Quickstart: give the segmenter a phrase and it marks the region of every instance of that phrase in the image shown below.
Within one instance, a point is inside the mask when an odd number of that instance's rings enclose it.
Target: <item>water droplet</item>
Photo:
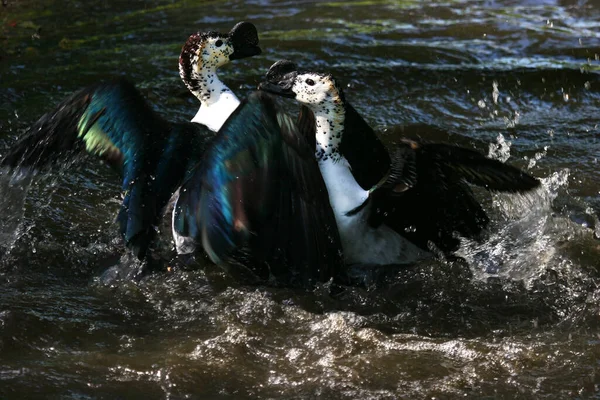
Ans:
[[[507,161],[510,156],[510,152],[511,142],[507,142],[502,134],[498,134],[496,139],[496,143],[490,143],[488,153],[488,157],[496,159],[503,162]]]
[[[497,104],[499,96],[499,92],[498,85],[497,81],[494,81],[493,84],[493,90],[492,94],[494,103]]]

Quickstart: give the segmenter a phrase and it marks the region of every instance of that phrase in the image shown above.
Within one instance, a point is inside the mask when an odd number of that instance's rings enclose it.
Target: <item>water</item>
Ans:
[[[463,262],[427,262],[374,279],[368,289],[348,288],[334,295],[326,285],[309,292],[240,285],[203,260],[204,269],[176,267],[138,282],[118,281],[107,284],[98,279],[107,268],[118,263],[122,249],[113,221],[120,205],[119,178],[93,158],[48,176],[37,176],[30,184],[1,176],[0,343],[0,398],[309,398],[514,398],[583,399],[600,397],[600,297],[599,282],[600,230],[600,127],[600,7],[594,1],[335,1],[326,2],[260,1],[255,2],[6,0],[0,8],[0,148],[7,148],[27,126],[77,88],[122,74],[136,83],[158,111],[175,119],[190,119],[198,107],[177,76],[177,54],[188,35],[197,29],[229,30],[238,20],[251,20],[258,28],[264,55],[229,65],[222,70],[222,79],[241,96],[254,89],[269,66],[280,58],[290,58],[303,67],[332,71],[345,85],[346,96],[390,144],[403,135],[448,141],[475,148],[528,170],[544,180],[542,189],[526,196],[481,195],[493,221],[486,244],[462,243]]]

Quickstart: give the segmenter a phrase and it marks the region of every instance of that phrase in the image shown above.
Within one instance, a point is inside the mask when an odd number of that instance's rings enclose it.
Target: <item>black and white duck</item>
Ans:
[[[216,75],[217,68],[231,61],[260,54],[257,31],[253,24],[241,21],[227,34],[215,32],[199,32],[190,36],[182,49],[179,63],[180,75],[186,85],[201,102],[200,110],[191,122],[170,122],[155,112],[133,83],[125,79],[91,85],[74,93],[37,121],[7,152],[0,162],[0,166],[15,169],[36,171],[66,162],[85,152],[98,156],[121,173],[124,198],[117,220],[126,245],[138,259],[144,259],[155,236],[155,227],[162,216],[165,207],[183,180],[186,172],[193,168],[201,158],[207,146],[223,123],[227,112],[232,113],[240,102]],[[209,109],[219,111],[207,113]]]
[[[117,219],[127,247],[140,259],[144,259],[156,234],[155,230],[171,197],[179,192],[172,221],[174,238],[180,253],[191,253],[201,246],[212,261],[245,278],[284,285],[303,286],[337,277],[344,265],[334,217],[313,151],[292,121],[277,108],[270,95],[258,92],[241,101],[217,78],[216,69],[230,60],[259,54],[257,29],[247,22],[239,24],[227,35],[211,32],[192,35],[184,46],[180,58],[180,75],[186,86],[202,103],[192,122],[170,123],[154,112],[132,83],[124,81],[95,85],[81,90],[58,105],[54,111],[42,117],[8,153],[2,161],[2,166],[38,170],[72,159],[84,150],[100,157],[122,172],[124,199]]]
[[[447,144],[404,140],[390,154],[375,133],[346,99],[337,81],[329,74],[299,70],[294,63],[283,59],[272,66],[259,89],[294,99],[303,105],[298,123],[313,143],[320,170],[328,190],[329,200],[334,212],[347,264],[401,264],[413,262],[432,253],[450,255],[459,248],[460,241],[455,234],[468,238],[478,238],[489,223],[489,217],[470,189],[469,184],[480,186],[491,191],[518,193],[530,191],[540,185],[540,181],[517,168],[486,157],[477,151]]]

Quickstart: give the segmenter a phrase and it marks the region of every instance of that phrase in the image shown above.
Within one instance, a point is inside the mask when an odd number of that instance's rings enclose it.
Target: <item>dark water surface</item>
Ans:
[[[253,90],[272,62],[286,57],[304,66],[331,71],[347,85],[346,96],[390,144],[404,134],[457,143],[480,150],[525,168],[544,180],[543,188],[529,196],[482,196],[494,222],[485,245],[465,242],[460,253],[469,263],[426,262],[394,274],[371,290],[349,289],[334,296],[324,286],[312,292],[241,286],[213,269],[174,269],[137,282],[100,283],[98,276],[117,261],[122,250],[113,221],[120,205],[119,180],[109,169],[93,160],[32,181],[28,194],[26,182],[15,184],[1,176],[0,267],[0,398],[149,399],[218,398],[340,398],[383,399],[515,398],[574,399],[600,398],[600,249],[598,217],[600,206],[600,3],[592,1],[341,1],[319,2],[287,1],[131,1],[5,0],[0,7],[0,150],[8,147],[26,127],[76,89],[120,74],[134,80],[159,111],[175,119],[191,119],[198,105],[179,80],[176,66],[180,48],[190,32],[209,29],[227,31],[239,20],[253,21],[258,28],[264,55],[224,67],[220,76],[241,96]]]

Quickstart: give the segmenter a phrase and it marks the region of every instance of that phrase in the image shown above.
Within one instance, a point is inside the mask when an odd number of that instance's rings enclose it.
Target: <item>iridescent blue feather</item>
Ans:
[[[326,189],[314,157],[314,150],[306,143],[291,120],[279,112],[269,95],[259,92],[251,95],[232,115],[206,153],[203,161],[182,187],[175,211],[174,229],[181,234],[193,237],[203,248],[215,263],[230,265],[230,271],[243,273],[248,270],[260,280],[274,280],[279,283],[304,286],[319,281],[325,281],[338,275],[343,267],[339,238]],[[244,268],[235,268],[242,263]]]
[[[122,188],[125,193],[123,204],[117,218],[120,231],[127,245],[139,259],[144,258],[155,235],[155,228],[170,198],[180,185],[186,174],[201,158],[207,143],[214,137],[214,133],[199,125],[186,122],[171,124],[155,113],[132,83],[124,80],[114,82],[98,84],[80,90],[63,101],[51,112],[39,119],[9,151],[0,164],[11,168],[24,167],[39,170],[71,161],[84,151],[100,157],[123,174]]]

